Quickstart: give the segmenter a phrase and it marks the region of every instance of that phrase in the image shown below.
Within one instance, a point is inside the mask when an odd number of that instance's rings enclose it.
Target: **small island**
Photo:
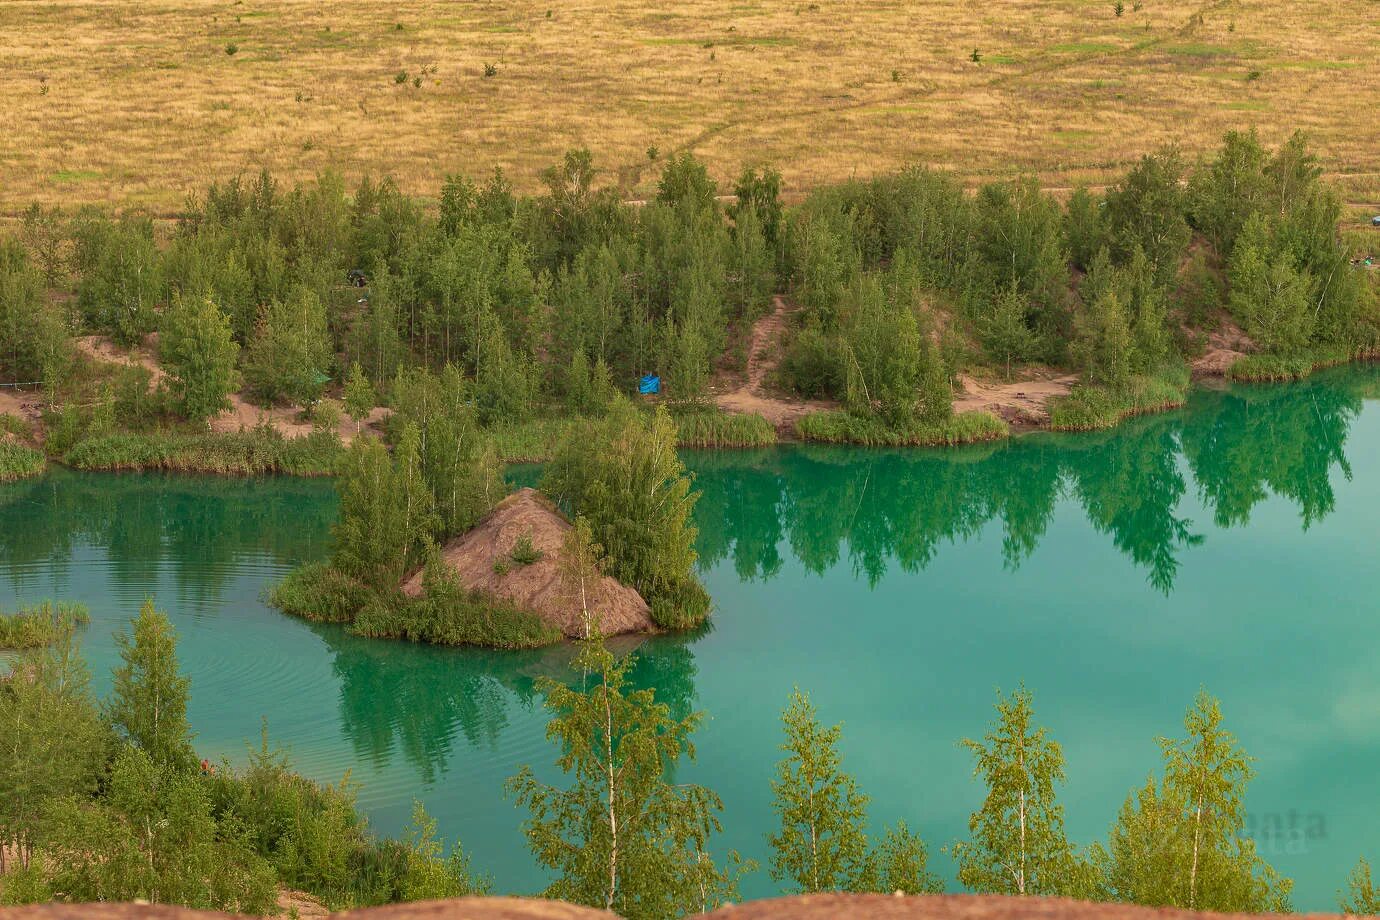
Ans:
[[[689,519],[698,496],[676,452],[677,426],[663,407],[653,412],[621,399],[602,417],[573,423],[547,465],[539,488],[522,488],[509,496],[493,445],[477,421],[467,381],[449,366],[439,375],[420,369],[394,382],[400,408],[390,420],[386,438],[360,437],[345,455],[337,482],[341,506],[330,559],[301,566],[269,593],[270,603],[287,613],[314,621],[346,623],[356,635],[454,645],[526,649],[570,639],[693,628],[705,622],[711,601],[694,574],[696,532]]]

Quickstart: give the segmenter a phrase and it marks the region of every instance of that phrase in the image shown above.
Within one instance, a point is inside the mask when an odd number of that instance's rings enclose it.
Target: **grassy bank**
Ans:
[[[88,609],[80,604],[42,602],[37,605],[22,607],[13,613],[0,612],[0,649],[15,650],[37,648],[54,643],[64,635],[72,633],[79,627],[88,624],[90,619]]]
[[[0,482],[11,481],[36,475],[42,472],[46,465],[46,459],[40,451],[19,442],[11,440],[0,440]]]
[[[844,410],[825,410],[806,415],[796,422],[796,433],[802,440],[829,443],[895,447],[906,446],[949,446],[1001,439],[1010,435],[1006,423],[985,412],[968,412],[956,414],[941,423],[915,422],[908,426],[899,428],[888,425],[879,418],[855,415]]]
[[[261,428],[233,433],[119,433],[89,438],[74,445],[62,458],[65,463],[79,470],[158,470],[235,475],[258,475],[279,474],[318,476],[333,474],[342,450],[341,442],[333,433],[319,432],[298,438],[288,438],[271,429]]]
[[[775,444],[777,439],[775,429],[764,417],[757,413],[745,414],[728,413],[716,408],[705,408],[675,412],[673,416],[677,429],[678,445],[683,448],[742,448],[763,447]]]
[[[1342,349],[1322,349],[1313,349],[1291,356],[1268,354],[1253,354],[1240,358],[1229,367],[1225,375],[1228,380],[1239,382],[1278,382],[1298,380],[1308,376],[1318,370],[1347,363],[1354,360],[1373,358],[1371,354],[1357,355]]]
[[[561,640],[561,634],[522,607],[463,589],[453,582],[431,583],[422,597],[410,598],[399,592],[374,591],[323,562],[301,566],[268,592],[267,601],[282,612],[312,621],[348,624],[352,633],[369,638],[391,638],[453,646],[473,645],[491,648],[514,649],[541,647]]]
[[[1189,372],[1185,366],[1162,369],[1155,374],[1135,377],[1124,387],[1114,389],[1102,386],[1080,384],[1067,396],[1051,401],[1049,429],[1056,431],[1084,431],[1111,428],[1126,417],[1176,408],[1184,404],[1190,385]]]

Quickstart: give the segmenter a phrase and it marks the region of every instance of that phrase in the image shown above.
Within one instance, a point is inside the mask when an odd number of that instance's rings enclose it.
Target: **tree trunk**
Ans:
[[[611,834],[611,845],[609,861],[609,886],[605,905],[605,909],[612,912],[617,888],[618,834],[618,827],[616,809],[616,783],[612,751],[612,718],[608,687],[605,682],[603,697],[606,714],[606,765],[608,788],[608,817]]]

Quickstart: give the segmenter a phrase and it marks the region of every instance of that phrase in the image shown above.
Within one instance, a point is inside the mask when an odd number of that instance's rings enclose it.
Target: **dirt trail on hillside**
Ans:
[[[766,391],[766,384],[771,374],[781,362],[783,344],[792,308],[782,296],[776,295],[770,312],[755,323],[751,332],[745,380],[737,387],[714,397],[715,404],[723,411],[742,414],[757,413],[767,419],[780,435],[793,437],[795,421],[809,412],[835,407],[832,403],[822,401],[782,398]]]
[[[296,406],[267,408],[252,404],[239,392],[229,394],[230,408],[209,422],[211,430],[220,433],[231,433],[267,424],[287,438],[303,437],[317,430],[312,423],[300,420],[302,409]],[[150,390],[158,387],[167,376],[157,361],[157,338],[155,334],[148,336],[142,345],[132,349],[123,349],[104,336],[85,336],[74,340],[76,347],[84,355],[98,362],[145,367],[150,373]],[[342,407],[337,400],[325,399],[340,409],[341,420],[335,430],[344,445],[350,444],[356,436],[356,423],[344,416]],[[382,423],[393,410],[376,406],[362,423],[362,430],[378,434]]]

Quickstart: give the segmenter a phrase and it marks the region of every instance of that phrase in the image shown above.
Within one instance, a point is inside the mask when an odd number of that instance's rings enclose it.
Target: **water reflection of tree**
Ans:
[[[1272,492],[1297,504],[1305,528],[1328,514],[1336,507],[1330,472],[1334,464],[1348,480],[1352,472],[1343,450],[1351,423],[1361,410],[1363,392],[1375,369],[1365,373],[1356,370],[1340,377],[1336,374],[1287,386],[1242,388],[1199,395],[1183,422],[1182,444],[1204,501],[1213,507],[1216,522],[1224,527],[1248,524],[1252,508]]]
[[[1002,558],[1015,567],[1032,554],[1045,532],[1060,496],[1076,498],[1093,526],[1146,573],[1151,584],[1164,592],[1172,589],[1183,550],[1204,540],[1180,509],[1191,472],[1201,498],[1220,527],[1245,525],[1254,506],[1273,493],[1297,505],[1305,528],[1335,507],[1332,470],[1351,476],[1343,446],[1362,399],[1380,388],[1380,368],[1360,367],[1323,374],[1303,384],[1198,392],[1187,411],[1133,420],[1110,432],[1079,436],[1031,436],[1002,445],[953,451],[878,451],[807,447],[771,451],[689,455],[688,460],[705,495],[697,511],[702,562],[708,566],[730,557],[740,577],[770,577],[780,570],[782,543],[809,572],[823,573],[847,557],[855,573],[874,585],[892,565],[911,572],[928,566],[942,545],[969,538],[993,521],[1002,527]]]
[[[575,684],[582,676],[571,668],[577,650],[570,643],[521,652],[444,648],[359,638],[339,626],[311,624],[334,656],[333,669],[340,682],[340,710],[342,729],[358,755],[383,766],[399,752],[425,782],[431,784],[446,772],[459,738],[469,747],[496,751],[502,734],[510,727],[512,707],[529,712],[541,705],[534,683],[541,675]],[[645,641],[639,637],[617,637],[608,643],[616,653],[636,656],[630,678],[637,687],[655,687],[658,700],[667,704],[678,719],[694,711],[696,667],[690,645],[694,637],[668,636]]]
[[[204,606],[217,602],[236,561],[247,556],[264,556],[284,564],[324,556],[336,506],[330,483],[297,479],[256,480],[147,474],[91,474],[57,470],[39,479],[0,486],[0,562],[20,578],[25,569],[40,563],[57,576],[65,575],[77,546],[87,544],[103,548],[116,587],[145,587],[161,568],[167,565],[186,597]]]

